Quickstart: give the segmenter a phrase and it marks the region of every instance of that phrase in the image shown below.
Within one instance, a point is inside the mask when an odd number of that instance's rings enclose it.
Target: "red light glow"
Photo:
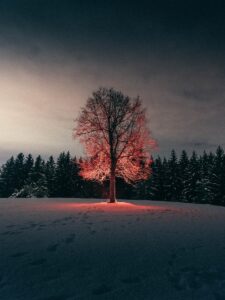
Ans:
[[[69,202],[59,202],[53,201],[55,202],[48,202],[40,204],[36,203],[37,204],[34,204],[36,208],[43,210],[48,210],[53,211],[58,210],[76,212],[80,212],[78,211],[85,212],[83,211],[90,212],[96,212],[117,213],[124,213],[128,212],[135,213],[144,213],[155,210],[164,210],[164,208],[158,206],[152,205],[154,206],[146,205],[140,205],[135,203],[123,202],[110,203],[104,202]]]

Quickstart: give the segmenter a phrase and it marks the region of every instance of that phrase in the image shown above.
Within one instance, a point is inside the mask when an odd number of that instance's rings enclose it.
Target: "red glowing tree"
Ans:
[[[142,179],[147,179],[150,174],[150,166],[151,160],[150,151],[155,144],[154,140],[151,138],[149,129],[147,126],[146,112],[142,105],[140,98],[132,99],[113,89],[100,88],[88,99],[86,105],[82,108],[74,129],[74,137],[79,139],[84,146],[87,157],[80,164],[81,169],[80,174],[85,180],[94,180],[102,182],[106,179],[110,179],[110,191],[109,199],[113,204],[116,200],[116,187],[115,183],[116,177],[120,177],[129,183],[135,182]]]

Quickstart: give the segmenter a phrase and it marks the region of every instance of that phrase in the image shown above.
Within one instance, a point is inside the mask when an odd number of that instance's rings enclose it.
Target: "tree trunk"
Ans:
[[[111,171],[110,180],[110,189],[109,202],[111,203],[115,203],[116,201],[116,187],[115,182],[116,184],[115,179],[115,172]]]

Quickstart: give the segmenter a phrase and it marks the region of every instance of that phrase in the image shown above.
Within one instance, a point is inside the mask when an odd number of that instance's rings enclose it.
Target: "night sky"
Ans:
[[[183,148],[189,151],[194,149],[200,153],[204,150],[214,151],[218,144],[224,146],[225,138],[225,8],[224,1],[106,1],[10,0],[0,1],[0,162],[19,152],[40,154],[46,157],[51,154],[57,155],[62,151],[70,150],[72,155],[80,155],[82,150],[78,142],[72,139],[73,120],[92,92],[101,86],[113,87],[133,97],[139,95],[143,100],[148,109],[152,134],[159,144],[159,150],[153,153],[167,155],[173,147],[179,152]]]

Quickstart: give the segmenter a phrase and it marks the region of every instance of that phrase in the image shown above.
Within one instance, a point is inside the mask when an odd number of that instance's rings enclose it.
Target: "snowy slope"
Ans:
[[[69,199],[0,199],[0,300],[55,300],[102,299],[225,299],[225,208],[206,205],[197,205],[162,202],[139,201],[117,204],[95,203],[97,200],[89,200]]]

